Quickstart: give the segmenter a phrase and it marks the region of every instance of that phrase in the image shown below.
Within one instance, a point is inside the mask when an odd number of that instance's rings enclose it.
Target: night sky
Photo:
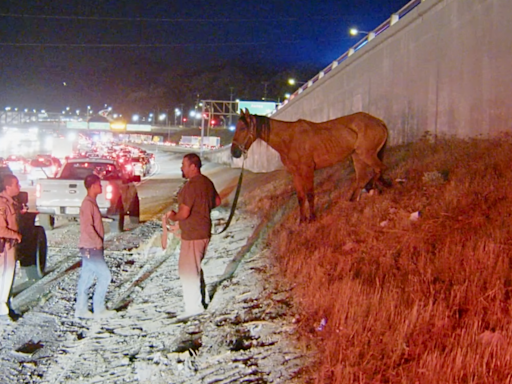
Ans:
[[[132,80],[149,81],[163,68],[172,76],[172,71],[192,70],[235,60],[249,66],[256,64],[286,66],[309,65],[321,70],[355,44],[360,39],[349,36],[348,29],[353,26],[365,31],[373,30],[406,4],[408,0],[258,0],[176,1],[32,0],[0,0],[0,108],[11,106],[54,109],[64,105],[77,94],[92,104],[109,103],[109,79],[125,75],[127,85],[136,88],[138,83]]]

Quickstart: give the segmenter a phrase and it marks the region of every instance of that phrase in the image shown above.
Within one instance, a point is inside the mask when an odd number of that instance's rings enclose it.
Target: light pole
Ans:
[[[201,135],[200,152],[200,156],[202,159],[203,154],[203,150],[204,132],[205,112],[205,107],[204,103],[201,103],[202,108],[201,117]]]
[[[233,97],[234,87],[230,87],[230,95],[229,116],[229,126],[233,125],[232,124],[232,115],[233,109],[232,111],[233,103]]]
[[[349,30],[349,34],[353,36],[355,36],[359,34],[367,34],[370,32],[360,30],[356,28],[350,28]]]
[[[371,32],[359,30],[356,28],[350,28],[349,30],[349,34],[352,36],[356,36],[359,34],[365,34],[368,36],[367,39],[368,41],[372,40],[376,36],[375,32]]]
[[[298,81],[297,80],[293,78],[289,78],[288,80],[288,84],[293,85],[297,85],[295,84],[302,85],[306,84],[306,82]]]
[[[161,113],[158,118],[159,121],[162,122],[165,120],[165,126],[169,125],[168,124],[168,118],[166,113]]]
[[[266,81],[268,82],[262,82],[262,83],[264,86],[264,95],[262,99],[262,100],[266,100],[267,98],[267,88],[269,83],[270,85],[270,82]]]
[[[180,109],[179,108],[175,108],[174,113],[174,125],[177,126],[177,122],[178,116],[181,116],[182,114]]]

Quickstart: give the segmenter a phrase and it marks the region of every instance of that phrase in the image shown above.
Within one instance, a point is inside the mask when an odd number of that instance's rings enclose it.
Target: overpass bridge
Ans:
[[[188,128],[188,127],[170,125],[164,126],[160,125],[138,124],[126,124],[126,128],[119,130],[112,129],[111,124],[107,122],[64,121],[54,120],[56,121],[18,121],[11,119],[2,119],[6,114],[0,112],[0,126],[3,128],[12,128],[33,133],[35,128],[40,132],[44,132],[64,134],[68,132],[91,133],[110,132],[115,133],[148,135],[165,137],[172,133]]]

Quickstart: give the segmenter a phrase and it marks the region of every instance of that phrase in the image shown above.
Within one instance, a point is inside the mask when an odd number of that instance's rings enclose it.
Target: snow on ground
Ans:
[[[32,286],[14,297],[12,306],[24,314],[15,324],[3,326],[0,330],[0,383],[242,383],[290,383],[306,361],[305,355],[294,343],[294,315],[286,289],[281,286],[269,267],[269,256],[255,232],[262,230],[255,218],[239,212],[227,232],[212,238],[203,266],[208,291],[213,295],[205,314],[181,321],[179,315],[183,309],[181,288],[177,274],[178,240],[173,238],[166,252],[160,248],[160,226],[158,221],[151,221],[120,234],[109,234],[106,239],[106,259],[114,277],[107,296],[107,305],[117,310],[116,317],[103,320],[77,320],[73,318],[76,285],[79,272],[79,259],[76,248],[76,229],[64,225],[50,243],[49,273]],[[224,208],[220,214],[227,216]]]

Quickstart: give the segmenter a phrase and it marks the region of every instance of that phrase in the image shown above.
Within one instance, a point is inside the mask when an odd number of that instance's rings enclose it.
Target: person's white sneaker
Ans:
[[[75,318],[88,319],[92,319],[93,317],[93,313],[88,310],[84,311],[76,311],[75,314]]]
[[[97,312],[94,313],[94,318],[98,319],[109,318],[110,318],[116,315],[117,313],[116,311],[112,310],[106,310],[107,309]]]
[[[192,311],[187,312],[187,311],[184,312],[179,315],[176,319],[176,321],[180,322],[182,321],[186,321],[194,317],[199,316],[206,313],[206,312],[203,308],[202,310]]]

